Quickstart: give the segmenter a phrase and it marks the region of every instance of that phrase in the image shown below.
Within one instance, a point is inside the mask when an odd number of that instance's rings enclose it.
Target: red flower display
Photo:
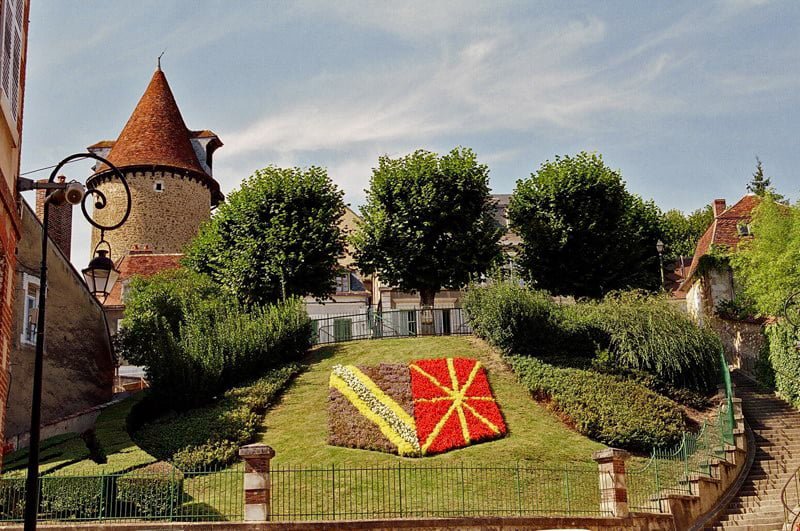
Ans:
[[[484,369],[477,360],[461,358],[440,358],[417,361],[410,365],[411,386],[417,434],[423,454],[438,453],[469,445],[473,443],[503,436],[507,430],[501,413],[492,394]]]

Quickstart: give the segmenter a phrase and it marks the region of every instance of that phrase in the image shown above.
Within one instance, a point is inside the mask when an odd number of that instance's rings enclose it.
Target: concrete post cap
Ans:
[[[245,458],[249,457],[260,458],[271,458],[275,456],[275,451],[270,446],[258,443],[254,443],[240,447],[239,452],[239,456]]]
[[[597,451],[592,454],[592,458],[596,461],[600,462],[613,460],[616,459],[620,460],[624,460],[630,457],[630,454],[626,451],[621,449],[613,448],[607,448],[602,450]]]

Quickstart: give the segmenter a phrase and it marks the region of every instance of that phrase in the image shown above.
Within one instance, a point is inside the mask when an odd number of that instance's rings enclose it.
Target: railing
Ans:
[[[235,521],[243,519],[243,467],[239,465],[227,469],[210,469],[186,473],[170,467],[157,472],[147,468],[122,473],[71,475],[57,472],[39,477],[38,521],[151,521]],[[12,477],[0,477],[0,522],[20,522],[23,517],[25,494],[25,479],[23,475]]]
[[[800,529],[800,469],[796,469],[782,488],[781,495],[781,501],[783,506],[784,516],[784,529],[788,531],[795,531]]]
[[[699,433],[684,433],[679,443],[672,449],[653,449],[649,461],[638,467],[630,467],[627,476],[630,510],[646,512],[665,512],[667,508],[660,505],[664,495],[673,494],[691,494],[690,479],[697,476],[712,477],[712,463],[725,459],[725,449],[735,444],[734,435],[735,420],[733,408],[733,392],[728,365],[722,353],[721,364],[724,387],[724,397],[715,418],[704,422]]]
[[[423,336],[472,335],[472,329],[467,321],[464,311],[460,308],[439,308],[429,309],[391,310],[377,313],[371,309],[357,313],[312,317],[313,337],[313,344],[327,344],[355,340]]]
[[[278,521],[300,520],[478,516],[528,516],[532,515],[565,516],[607,516],[601,510],[597,467],[590,465],[583,467],[541,468],[522,464],[507,466],[469,466],[465,465],[413,466],[399,464],[394,466],[351,468],[334,466],[305,468],[273,467],[270,473],[272,483],[271,496],[272,518]]]

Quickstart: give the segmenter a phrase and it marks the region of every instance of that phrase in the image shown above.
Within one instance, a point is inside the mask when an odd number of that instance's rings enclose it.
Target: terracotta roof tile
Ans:
[[[735,250],[742,237],[739,233],[739,225],[751,222],[753,210],[759,205],[762,200],[758,195],[746,195],[735,204],[716,217],[698,242],[689,270],[679,291],[687,291],[691,286],[692,279],[698,268],[700,259],[710,251],[712,247],[725,247]]]
[[[120,168],[143,165],[159,165],[170,166],[195,172],[205,174],[192,147],[189,133],[163,71],[159,69],[154,74],[148,86],[108,156],[108,160]]]
[[[182,254],[154,254],[150,252],[138,252],[134,250],[125,255],[116,266],[120,273],[119,277],[104,305],[107,306],[121,306],[124,304],[122,300],[122,287],[125,281],[135,276],[141,276],[148,277],[162,271],[180,268],[180,261],[183,256]]]
[[[104,140],[97,142],[94,144],[90,145],[87,149],[101,148],[112,148],[116,142],[115,140]]]

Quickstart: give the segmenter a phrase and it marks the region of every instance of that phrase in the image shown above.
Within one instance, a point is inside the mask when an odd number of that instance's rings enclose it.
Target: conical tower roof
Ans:
[[[110,152],[107,159],[119,168],[134,166],[155,165],[173,167],[207,175],[200,165],[190,140],[190,133],[186,126],[163,71],[159,67],[154,74],[148,86]],[[103,166],[98,168],[98,172],[108,168]]]

